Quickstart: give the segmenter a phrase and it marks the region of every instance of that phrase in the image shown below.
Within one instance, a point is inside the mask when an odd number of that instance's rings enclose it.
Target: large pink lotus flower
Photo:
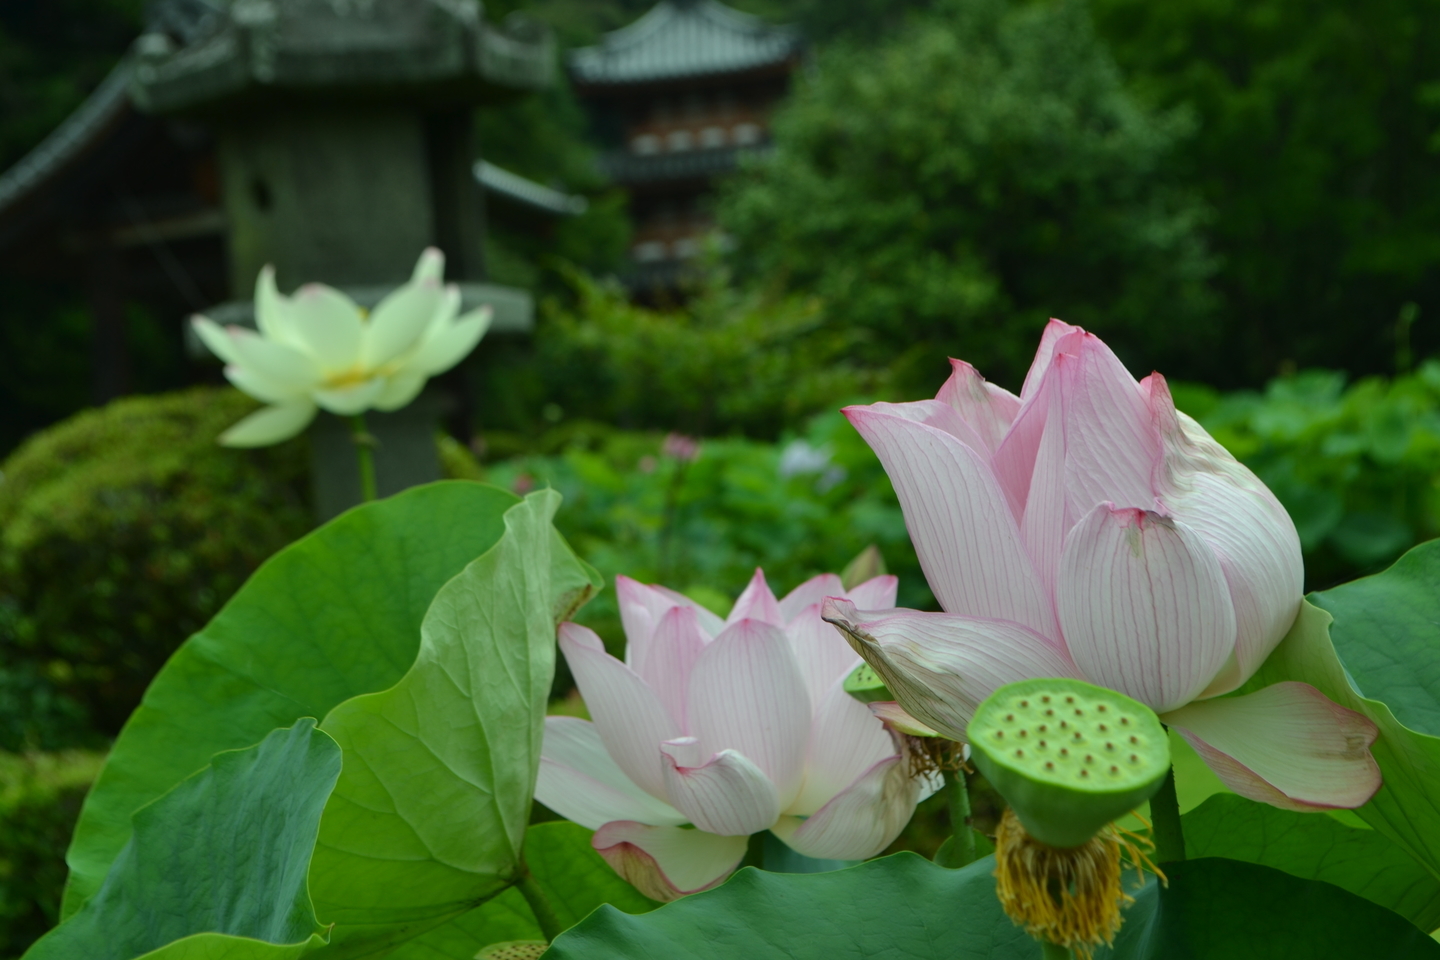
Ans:
[[[823,598],[836,595],[867,607],[894,606],[896,578],[876,577],[846,593],[833,573],[815,577],[777,602],[759,569],[725,620],[676,592],[617,576],[617,591],[628,644],[624,663],[608,655],[595,633],[574,623],[562,624],[559,641],[594,723],[570,717],[548,717],[535,798],[578,824],[597,830],[591,843],[619,874],[653,899],[668,900],[715,886],[729,876],[744,857],[750,835],[768,829],[800,854],[815,858],[862,859],[882,852],[909,820],[928,784],[913,778],[890,732],[860,703],[844,693],[842,682],[861,660],[818,615]]]
[[[1301,604],[1302,560],[1295,526],[1272,493],[1189,417],[1177,411],[1158,372],[1137,383],[1100,339],[1077,327],[1051,320],[1019,398],[984,381],[967,363],[952,361],[953,373],[933,401],[851,407],[844,412],[877,454],[894,484],[920,561],[944,614],[898,610],[863,612],[844,598],[827,602],[823,616],[847,632],[908,713],[947,736],[961,740],[972,711],[994,688],[1028,677],[1075,677],[1118,690],[1148,705],[1184,737],[1232,791],[1288,809],[1356,807],[1380,788],[1379,768],[1368,750],[1378,731],[1369,720],[1336,704],[1308,684],[1286,682],[1226,698],[1252,676],[1290,628]]]

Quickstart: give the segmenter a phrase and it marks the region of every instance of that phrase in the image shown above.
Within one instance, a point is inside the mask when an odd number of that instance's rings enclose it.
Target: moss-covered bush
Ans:
[[[16,959],[37,938],[57,922],[66,871],[64,855],[85,794],[98,772],[104,755],[94,752],[75,750],[57,753],[20,755],[0,753],[0,960]]]
[[[170,394],[129,398],[77,415],[29,439],[0,468],[0,602],[14,611],[10,629],[0,631],[0,670],[29,669],[82,709],[93,729],[114,733],[123,722],[157,669],[185,637],[202,627],[263,559],[310,528],[306,450],[301,440],[254,452],[219,448],[214,437],[256,405],[233,389],[198,388]],[[0,734],[17,725],[0,716]],[[24,715],[24,703],[10,703],[10,710]]]

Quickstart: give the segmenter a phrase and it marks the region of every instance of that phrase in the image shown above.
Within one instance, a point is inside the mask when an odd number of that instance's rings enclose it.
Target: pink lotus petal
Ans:
[[[860,657],[837,630],[820,617],[821,603],[814,603],[789,623],[785,632],[804,680],[812,704],[818,704],[838,680],[843,680],[860,662]]]
[[[839,576],[832,573],[824,573],[811,578],[798,586],[778,602],[784,623],[788,624],[806,608],[818,604],[827,596],[835,596],[844,594],[844,588]]]
[[[1300,607],[1303,588],[1303,566],[1299,538],[1293,522],[1271,491],[1251,472],[1220,446],[1191,418],[1175,410],[1165,379],[1157,373],[1141,382],[1168,453],[1154,483],[1165,506],[1203,538],[1217,554],[1229,584],[1237,622],[1234,669],[1225,671],[1204,694],[1217,695],[1235,689],[1254,673],[1288,632]]]
[[[844,691],[842,677],[836,680],[818,701],[813,720],[807,759],[807,777],[800,794],[785,810],[786,815],[812,815],[875,764],[897,753],[894,741],[881,722],[860,702]],[[833,628],[826,624],[838,642],[844,643]]]
[[[871,714],[887,726],[901,733],[919,737],[930,737],[939,736],[937,731],[922,723],[911,715],[897,701],[875,701],[867,704]]]
[[[978,436],[986,451],[993,455],[1011,426],[1020,408],[1020,399],[1004,389],[989,383],[968,363],[951,358],[952,373],[936,396],[937,400],[953,408]]]
[[[728,628],[707,646],[692,670],[687,697],[688,727],[709,755],[733,748],[752,761],[778,788],[782,807],[789,804],[800,787],[811,716],[811,705],[803,677],[791,651],[789,641],[778,628],[757,620],[742,620]]]
[[[620,876],[650,899],[666,902],[719,885],[738,867],[746,852],[748,837],[723,837],[701,831],[623,821],[604,824],[592,837],[591,844]]]
[[[718,635],[725,628],[725,620],[721,617],[690,598],[679,592],[658,584],[652,585],[650,589],[667,598],[676,605],[685,606],[694,610],[701,626],[710,638]]]
[[[292,298],[289,311],[292,325],[299,337],[325,370],[335,372],[348,370],[360,362],[364,335],[364,325],[357,306],[348,296],[326,285],[313,283],[301,287]]]
[[[754,762],[737,750],[727,749],[706,757],[696,737],[684,737],[661,744],[667,792],[673,805],[685,814],[698,829],[724,836],[747,835],[767,829],[779,815],[780,805],[775,785]]]
[[[955,408],[944,402],[936,399],[899,403],[877,402],[867,408],[873,413],[897,417],[936,428],[952,436],[987,460],[993,450],[977,431],[969,425]]]
[[[1369,749],[1379,735],[1375,724],[1362,715],[1335,704],[1311,685],[1287,680],[1246,695],[1192,703],[1161,718],[1184,737],[1228,787],[1240,795],[1286,809],[1305,810],[1360,807],[1381,787],[1381,771]]]
[[[661,742],[681,735],[681,729],[648,685],[628,667],[606,653],[600,638],[587,628],[566,622],[559,628],[559,643],[607,751],[629,778],[651,795],[662,799],[667,797],[659,750]]]
[[[1038,390],[1040,382],[1048,371],[1057,343],[1065,337],[1073,333],[1084,332],[1081,328],[1052,318],[1046,325],[1035,357],[1025,379],[1020,396],[1022,401],[1027,400]]]
[[[964,742],[966,725],[978,704],[1003,684],[1034,677],[1080,677],[1073,663],[1054,643],[1016,623],[906,610],[862,613],[846,600],[829,599],[821,612],[826,620],[842,628],[910,715],[947,737]]]
[[[757,568],[750,582],[735,603],[725,622],[729,626],[746,619],[755,620],[783,628],[786,621],[779,604],[768,586],[762,570]]]
[[[944,431],[865,407],[848,407],[843,411],[880,458],[894,486],[926,578],[944,610],[952,613],[981,618],[1012,620],[1042,634],[1057,635],[1051,604],[1023,547],[1018,528],[995,477],[982,456]]]
[[[903,758],[892,756],[877,762],[808,819],[782,817],[771,829],[780,839],[805,856],[824,859],[862,859],[878,855],[893,841],[908,822],[925,783],[922,779],[912,777]]]
[[[1211,548],[1183,523],[1147,511],[1115,508],[1107,503],[1097,507],[1069,533],[1061,563],[1057,606],[1067,648],[1087,679],[1127,694],[1161,713],[1192,701],[1222,668],[1234,645],[1235,617],[1225,576]]]
[[[679,605],[674,598],[658,588],[644,584],[623,575],[617,575],[615,579],[616,589],[622,624],[627,640],[625,662],[637,671],[649,653],[652,635],[661,618],[673,607]]]
[[[844,596],[849,599],[861,610],[878,610],[894,608],[898,587],[898,577],[891,575],[880,575],[864,582],[843,594],[827,594],[827,596]]]
[[[706,639],[693,608],[674,606],[663,615],[652,634],[645,658],[636,671],[660,700],[681,731],[687,730],[685,697],[691,671],[706,645]]]
[[[679,826],[688,819],[668,804],[643,791],[628,778],[607,752],[593,723],[572,717],[547,717],[535,797],[541,803],[570,820],[593,830],[612,820],[636,820],[648,823]]]

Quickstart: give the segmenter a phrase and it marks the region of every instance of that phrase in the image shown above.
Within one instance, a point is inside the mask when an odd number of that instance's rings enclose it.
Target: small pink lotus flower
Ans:
[[[1291,627],[1301,604],[1303,569],[1295,526],[1272,493],[1189,417],[1177,411],[1158,372],[1137,383],[1100,339],[1077,327],[1051,320],[1019,398],[984,381],[967,363],[952,361],[953,373],[934,400],[846,408],[848,418],[879,456],[896,489],[922,567],[944,613],[892,610],[861,613],[849,599],[827,600],[824,617],[843,629],[914,718],[961,741],[974,707],[1000,685],[1031,677],[1075,677],[1115,689],[1151,707],[1189,742],[1227,785],[1241,795],[1290,809],[1349,808],[1364,804],[1380,786],[1380,771],[1368,748],[1378,735],[1374,724],[1303,683],[1279,683],[1241,696],[1227,697],[1254,674]]]
[[[880,721],[842,689],[844,678],[861,660],[819,617],[822,598],[835,595],[869,608],[893,606],[897,578],[881,575],[846,592],[833,573],[814,577],[777,602],[759,570],[724,620],[676,592],[617,576],[617,590],[628,644],[624,663],[607,654],[598,636],[579,624],[562,624],[559,642],[594,722],[567,717],[548,717],[535,799],[596,833],[591,842],[621,876],[653,899],[669,900],[718,885],[733,872],[745,856],[749,835],[768,829],[799,853],[815,858],[862,859],[881,852],[908,822],[919,799],[934,786],[913,778],[896,742]]]

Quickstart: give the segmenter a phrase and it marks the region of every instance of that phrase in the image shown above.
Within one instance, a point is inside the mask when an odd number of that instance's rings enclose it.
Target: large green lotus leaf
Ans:
[[[1039,946],[1011,924],[994,896],[993,857],[950,871],[907,852],[841,871],[822,874],[772,874],[746,868],[718,889],[683,899],[640,917],[603,907],[555,940],[546,960],[819,960],[1039,960]],[[1298,879],[1265,867],[1228,860],[1208,859],[1168,864],[1169,888],[1152,882],[1137,893],[1115,947],[1095,954],[1108,960],[1295,960],[1299,958],[1384,957],[1388,960],[1419,960],[1440,956],[1440,945],[1397,915],[1331,885]]]
[[[341,771],[341,749],[307,717],[288,729],[275,730],[253,748],[216,754],[210,765],[133,814],[133,831],[94,898],[30,949],[25,960],[126,960],[148,954],[173,960],[224,956],[228,960],[283,960],[324,944],[308,892],[306,878],[324,806]]]
[[[348,698],[395,684],[415,660],[424,614],[440,587],[500,539],[504,512],[519,499],[500,489],[470,482],[451,481],[427,485],[347,512],[269,559],[203,630],[187,640],[158,675],[120,735],[94,788],[87,798],[67,857],[70,868],[63,915],[71,915],[97,888],[130,834],[130,814],[204,766],[216,752],[247,746],[303,716],[321,717]]]
[[[630,914],[644,913],[659,906],[617,876],[590,844],[592,831],[564,820],[532,825],[525,836],[525,864],[546,894],[565,928],[577,924],[603,903]],[[494,943],[515,940],[538,940],[544,937],[523,897],[513,888],[498,897],[403,946],[389,955],[389,960],[472,960],[481,948]]]
[[[1244,689],[1289,680],[1310,683],[1335,702],[1369,717],[1378,727],[1381,735],[1372,748],[1385,782],[1374,798],[1355,812],[1425,866],[1433,874],[1440,877],[1440,738],[1412,731],[1398,721],[1387,704],[1361,696],[1351,687],[1328,632],[1332,619],[1330,614],[1306,601],[1290,632]]]
[[[1399,722],[1415,732],[1440,737],[1440,639],[1440,539],[1416,546],[1385,571],[1311,596],[1311,601],[1335,617],[1329,634],[1339,657],[1361,694],[1387,704]]]
[[[1270,866],[1297,877],[1328,882],[1406,917],[1422,930],[1440,928],[1440,881],[1379,831],[1349,826],[1327,815],[1283,810],[1231,794],[1214,795],[1182,818],[1187,852],[1192,858],[1222,857]]]
[[[415,665],[389,690],[353,698],[333,709],[321,724],[344,750],[344,770],[324,814],[310,876],[311,890],[321,921],[336,924],[329,952],[343,957],[382,953],[494,897],[517,880],[540,754],[545,710],[554,672],[556,623],[598,588],[598,576],[570,553],[550,524],[561,497],[549,490],[533,494],[504,514],[506,531],[497,544],[439,590],[426,615]]]

